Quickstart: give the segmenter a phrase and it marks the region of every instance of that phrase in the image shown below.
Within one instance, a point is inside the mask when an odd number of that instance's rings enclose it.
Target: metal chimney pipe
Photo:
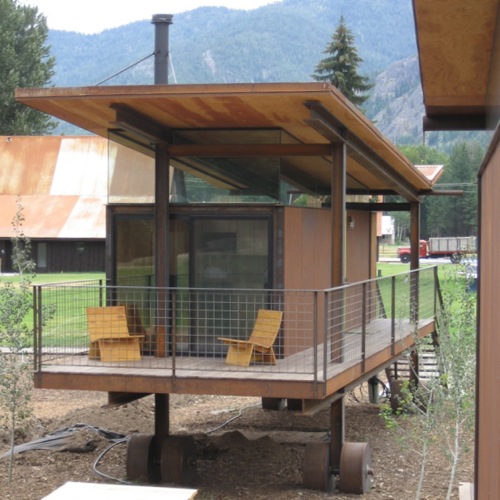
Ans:
[[[155,52],[154,75],[154,84],[168,84],[169,45],[169,26],[172,22],[173,15],[165,14],[158,14],[153,15],[152,22],[155,26]]]

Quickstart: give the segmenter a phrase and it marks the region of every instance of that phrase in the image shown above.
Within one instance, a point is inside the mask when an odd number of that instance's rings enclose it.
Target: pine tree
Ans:
[[[31,135],[48,133],[54,126],[49,116],[15,102],[14,95],[16,87],[42,87],[49,83],[54,73],[55,60],[50,55],[50,48],[46,45],[48,30],[45,17],[38,13],[38,8],[18,4],[18,0],[0,0],[0,135]]]
[[[316,66],[315,73],[311,76],[317,81],[330,82],[337,88],[353,103],[358,106],[362,105],[369,96],[365,94],[373,87],[368,78],[360,75],[357,72],[359,64],[364,60],[359,56],[355,46],[353,33],[348,29],[342,16],[337,27],[335,32],[331,35],[331,42],[328,44],[323,52],[329,55]]]

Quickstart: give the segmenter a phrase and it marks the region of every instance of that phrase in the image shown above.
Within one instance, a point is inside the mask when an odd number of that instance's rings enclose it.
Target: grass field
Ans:
[[[30,281],[34,285],[52,283],[56,283],[78,281],[105,279],[105,273],[48,273],[46,274],[38,274]],[[14,284],[19,283],[21,279],[18,275],[0,274],[0,284],[9,282]]]
[[[90,287],[69,287],[59,296],[57,290],[44,289],[44,304],[53,306],[53,312],[44,330],[44,345],[61,345],[61,339],[58,332],[63,324],[65,332],[72,332],[66,340],[73,345],[86,342],[86,334],[84,306],[93,305],[99,305],[98,295],[93,286]],[[409,270],[409,264],[404,264],[397,262],[379,262],[377,266],[378,276],[385,278],[397,275],[403,275],[396,279],[398,300],[402,308],[406,308],[409,301],[409,289],[406,283],[405,275]],[[32,281],[32,285],[82,282],[86,284],[93,282],[97,285],[99,279],[105,284],[105,273],[58,273],[37,275]],[[383,280],[379,283],[380,291],[387,314],[390,314],[391,280]],[[439,275],[442,287],[453,286],[447,271],[459,270],[458,266],[450,264],[439,265]],[[431,293],[429,287],[433,279],[431,271],[422,276],[420,291],[424,295]],[[7,276],[0,276],[0,301],[2,284],[7,283],[19,283],[20,277],[11,275]],[[29,329],[33,329],[33,311],[29,312],[24,320]],[[433,266],[432,262],[421,267]],[[64,297],[62,302],[58,297]]]

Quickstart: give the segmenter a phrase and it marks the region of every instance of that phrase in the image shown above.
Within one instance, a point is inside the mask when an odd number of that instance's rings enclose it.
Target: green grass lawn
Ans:
[[[81,301],[85,292],[78,288],[70,289],[66,290],[64,303],[57,301],[53,303],[49,289],[44,289],[43,302],[53,306],[53,316],[48,322],[46,329],[44,329],[44,338],[47,343],[43,345],[60,345],[61,339],[51,338],[57,330],[54,326],[59,326],[65,322],[67,331],[76,333],[66,340],[72,343],[78,341],[80,337],[84,342],[85,332],[85,318],[82,313]],[[98,281],[102,280],[105,285],[105,273],[48,273],[37,275],[29,280],[32,285],[36,285],[72,282],[94,283],[98,286]],[[8,284],[18,285],[22,278],[17,275],[2,275],[0,278],[0,300],[2,300],[2,287]],[[31,309],[25,317],[24,322],[29,329],[33,330],[34,321],[33,312]]]
[[[45,274],[37,274],[30,282],[35,285],[50,283],[56,283],[76,281],[81,281],[105,279],[105,273],[49,273]],[[12,283],[16,284],[20,282],[21,278],[17,275],[0,275],[0,287],[2,283]]]
[[[398,262],[377,262],[377,271],[382,277],[391,276],[402,273],[409,272],[410,268],[410,263],[405,264]],[[420,263],[420,268],[424,268],[429,267],[436,265],[436,262],[428,261],[430,262]],[[438,267],[441,269],[448,266],[452,266],[451,262],[450,264],[442,264]]]

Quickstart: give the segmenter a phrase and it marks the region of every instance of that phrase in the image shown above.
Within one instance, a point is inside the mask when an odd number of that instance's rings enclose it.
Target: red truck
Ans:
[[[458,263],[465,254],[477,253],[477,244],[476,237],[439,237],[435,238],[430,238],[428,242],[424,240],[420,240],[420,245],[419,254],[420,258],[426,258],[449,257],[453,263]],[[398,247],[397,251],[397,255],[401,262],[406,263],[410,262],[410,256],[411,254],[410,247]]]

